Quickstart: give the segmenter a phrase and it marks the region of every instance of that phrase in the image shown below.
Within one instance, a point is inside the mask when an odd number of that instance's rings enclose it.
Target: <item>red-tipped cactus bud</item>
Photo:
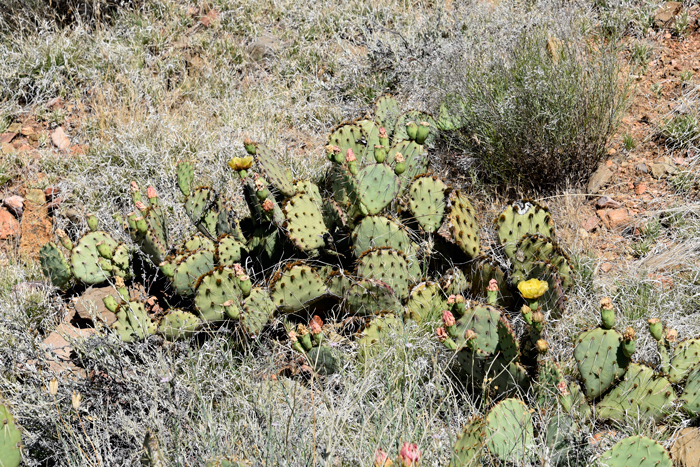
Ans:
[[[321,319],[318,315],[314,315],[311,320],[309,324],[309,328],[312,335],[314,335],[318,334],[322,332],[323,321]]]
[[[233,266],[234,271],[236,275],[237,276],[241,276],[246,274],[244,269],[243,268],[240,263],[234,263]]]
[[[380,138],[388,138],[388,136],[385,128],[380,126],[378,136]]]
[[[148,199],[152,199],[157,197],[157,194],[155,188],[152,186],[148,186],[146,193]]]
[[[389,457],[387,453],[380,449],[375,450],[374,467],[390,467],[393,463]]]
[[[668,329],[666,335],[666,340],[669,342],[674,342],[676,341],[678,336],[678,332],[674,329]]]
[[[465,299],[464,296],[460,295],[457,295],[455,298],[455,303],[457,304],[461,303],[465,303]]]
[[[444,342],[448,337],[448,335],[445,329],[446,328],[440,327],[436,329],[436,333],[437,337],[440,342]]]
[[[567,381],[561,381],[557,384],[557,388],[561,396],[565,397],[569,395],[568,386],[566,382]]]
[[[268,198],[262,203],[262,207],[265,212],[272,212],[274,208],[274,204],[272,200]]]
[[[350,148],[348,148],[346,154],[346,161],[349,162],[354,162],[357,160],[352,149]]]
[[[659,319],[653,318],[647,320],[648,324],[649,331],[654,339],[658,341],[662,340],[663,334],[663,326]]]
[[[443,310],[442,314],[442,318],[443,322],[446,327],[450,327],[455,325],[455,319],[452,313],[448,310]]]
[[[499,290],[498,283],[496,279],[491,279],[489,282],[487,289],[487,291],[492,292],[498,292]]]
[[[130,188],[133,194],[134,193],[139,191],[139,187],[137,183],[138,182],[132,181],[130,184]]]
[[[291,342],[297,342],[297,334],[296,332],[292,330],[293,331],[289,331],[288,335]]]
[[[136,208],[140,211],[142,212],[147,210],[147,206],[142,202],[141,201],[137,201],[135,204]]]
[[[544,339],[540,339],[536,341],[536,347],[539,353],[546,353],[549,349],[549,345]]]
[[[455,302],[455,298],[457,297],[453,294],[449,296],[447,300],[447,305],[453,305]]]
[[[249,137],[245,137],[243,142],[245,150],[251,155],[255,155],[256,153],[256,147],[254,142]]]
[[[409,443],[405,442],[400,449],[399,458],[402,467],[417,467],[420,465],[421,453],[417,445],[418,444]]]

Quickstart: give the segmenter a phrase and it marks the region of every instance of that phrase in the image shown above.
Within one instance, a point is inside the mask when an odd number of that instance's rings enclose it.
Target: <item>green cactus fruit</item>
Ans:
[[[21,454],[20,450],[22,442],[21,432],[19,428],[16,424],[13,415],[6,406],[0,404],[0,419],[2,419],[3,425],[2,435],[0,437],[0,464],[4,467],[16,467],[20,465],[21,461]]]
[[[192,163],[188,161],[178,161],[176,172],[177,172],[177,180],[178,186],[185,197],[189,196],[192,183],[194,179],[194,167]]]
[[[700,339],[692,339],[681,342],[676,348],[671,360],[668,378],[672,383],[676,384],[682,381],[687,376],[690,371],[700,360]]]
[[[447,309],[447,299],[437,282],[426,281],[418,284],[412,288],[406,306],[406,316],[417,323],[425,323],[439,320],[442,315],[442,311]]]
[[[396,143],[389,149],[385,163],[389,165],[396,165],[396,156],[399,152],[403,156],[405,169],[400,175],[401,185],[400,195],[403,195],[406,191],[415,177],[426,173],[428,167],[429,161],[427,154],[423,146],[411,141],[401,141]]]
[[[243,294],[239,286],[239,281],[233,268],[218,267],[199,278],[196,286],[195,305],[202,319],[206,321],[221,321],[228,318],[239,319],[241,311],[240,304],[243,298]]]
[[[243,142],[244,148],[249,155],[254,156],[255,156],[257,151],[257,147],[256,143],[252,140],[250,138],[246,137]]]
[[[483,449],[486,439],[484,421],[481,416],[472,416],[464,427],[458,436],[453,448],[452,458],[449,467],[474,467],[481,466],[481,461]]]
[[[123,303],[119,306],[116,312],[116,316],[117,320],[112,324],[112,328],[117,334],[123,342],[128,343],[138,340],[142,340],[151,335],[155,334],[157,327],[156,323],[148,316],[143,303],[132,301],[134,302]]]
[[[375,215],[379,213],[388,205],[395,200],[399,192],[400,185],[400,181],[389,166],[384,164],[371,164],[361,169],[357,177],[357,191],[360,201],[370,215]]]
[[[193,190],[187,198],[184,207],[192,222],[202,234],[211,238],[216,238],[216,227],[219,214],[222,208],[221,200],[217,192],[208,187],[200,187]]]
[[[533,424],[531,415],[526,405],[520,399],[509,398],[500,402],[491,409],[485,420],[487,444],[490,453],[502,461],[522,464],[526,456],[528,448],[532,446],[534,441]]]
[[[397,162],[394,167],[394,173],[398,176],[402,174],[406,171],[406,166],[404,162]]]
[[[358,259],[357,266],[357,276],[366,279],[374,279],[383,281],[393,290],[395,295],[400,299],[404,299],[408,297],[409,289],[409,284],[412,280],[409,273],[409,265],[405,255],[401,252],[387,247],[371,249],[366,252]]]
[[[413,121],[410,121],[406,123],[406,136],[407,134],[409,140],[414,141],[416,141],[418,131],[418,127],[417,123]]]
[[[73,276],[68,262],[62,252],[56,244],[49,242],[42,246],[39,252],[39,258],[43,273],[51,281],[52,285],[61,289],[67,286]]]
[[[97,242],[96,246],[98,253],[103,259],[111,260],[114,254],[114,250],[112,246],[111,242],[105,243],[107,242]]]
[[[103,302],[106,308],[113,313],[114,313],[118,310],[119,306],[119,302],[111,295],[108,295],[103,298]]]
[[[71,251],[73,247],[73,243],[64,231],[60,229],[59,228],[56,232],[62,245],[66,250]]]
[[[414,217],[420,226],[428,233],[435,233],[441,227],[445,212],[445,192],[447,187],[438,177],[425,176],[415,179],[408,190],[409,198],[409,207]]]
[[[387,149],[385,146],[381,145],[375,145],[374,150],[374,157],[376,162],[379,163],[384,163],[386,159],[387,153]]]
[[[577,337],[574,352],[574,356],[577,362],[579,371],[583,380],[586,396],[590,399],[597,398],[610,388],[616,380],[624,375],[631,360],[624,353],[622,347],[623,337],[616,330],[606,330],[599,327],[582,333]]]
[[[170,309],[160,322],[158,328],[159,333],[163,335],[167,340],[172,341],[189,338],[198,330],[203,322],[195,315],[186,311],[178,309]]]
[[[602,308],[601,311],[601,327],[604,329],[612,329],[615,324],[615,316],[613,308]]]
[[[657,341],[661,341],[663,338],[663,325],[660,320],[655,318],[648,319],[648,327],[649,331],[653,338]]]
[[[518,242],[527,234],[540,234],[551,239],[555,239],[555,232],[552,220],[548,209],[531,200],[525,200],[514,203],[506,208],[495,220],[499,241],[504,248],[507,255],[511,259],[515,257]]]
[[[390,96],[382,96],[375,102],[375,119],[378,126],[385,128],[388,136],[391,137],[393,133],[397,121],[401,115],[400,109],[396,99]]]
[[[354,254],[358,257],[368,250],[375,247],[388,247],[411,254],[413,250],[412,243],[405,228],[401,225],[385,217],[379,216],[367,216],[360,221],[355,228],[351,236]]]
[[[293,196],[296,192],[295,188],[283,170],[279,160],[271,149],[265,146],[260,145],[257,147],[256,160],[258,166],[264,176],[277,191],[286,197]]]
[[[479,255],[480,249],[479,224],[476,218],[476,212],[466,195],[459,191],[455,191],[450,196],[450,200],[449,204],[451,207],[447,216],[447,220],[450,224],[452,233],[455,241],[462,251],[467,254],[470,258],[475,258]]]
[[[442,277],[440,281],[441,287],[444,293],[449,296],[452,295],[461,295],[470,288],[470,284],[464,274],[459,268],[455,267],[448,270]]]
[[[211,249],[202,248],[201,249],[176,259],[177,263],[172,280],[173,287],[178,294],[184,296],[189,296],[195,294],[196,283],[199,277],[211,271],[215,266],[214,253]]]
[[[246,245],[237,240],[236,238],[230,235],[221,236],[217,241],[216,250],[216,261],[219,266],[232,266],[237,263],[241,263],[248,255],[248,251]]]
[[[88,227],[91,232],[93,232],[97,231],[98,225],[98,220],[96,216],[92,214],[89,214],[86,219]]]
[[[352,285],[345,296],[345,303],[347,308],[350,313],[360,316],[371,316],[379,314],[381,312],[390,312],[397,313],[402,309],[401,302],[389,285],[383,282],[376,280],[361,280]]]
[[[169,249],[168,238],[168,232],[166,226],[167,221],[166,216],[161,207],[152,207],[147,209],[142,214],[141,218],[135,219],[137,229],[131,231],[132,240],[139,245],[140,249],[149,257],[154,264],[160,264],[167,254]]]
[[[319,374],[323,376],[331,375],[339,372],[341,362],[331,347],[324,345],[314,347],[306,353],[307,360],[312,368]]]
[[[661,444],[649,438],[641,436],[633,436],[622,440],[615,444],[612,448],[601,455],[596,464],[597,466],[618,467],[672,467],[673,463],[668,453]]]
[[[283,270],[277,272],[270,282],[270,287],[272,300],[279,310],[286,313],[299,311],[303,309],[307,306],[325,296],[328,292],[326,287],[323,281],[313,268],[299,263],[292,263]]]
[[[629,419],[635,420],[652,419],[657,423],[672,407],[675,397],[674,389],[666,378],[656,375],[653,370],[643,365],[631,364],[624,377],[617,386],[610,391],[596,406],[596,415],[602,419],[609,419],[620,422],[625,422]]]
[[[355,124],[344,124],[337,127],[329,136],[328,145],[333,146],[337,146],[340,150],[338,155],[344,159],[347,153],[350,148],[362,166],[364,163],[363,158],[367,150],[367,143],[369,139],[367,134],[363,129],[361,125]]]
[[[319,249],[325,246],[324,235],[329,234],[328,230],[323,222],[323,217],[320,210],[320,205],[317,204],[313,197],[307,194],[300,193],[295,195],[285,203],[283,210],[286,221],[285,228],[289,239],[293,242],[296,247],[305,252],[309,253]]]
[[[362,332],[362,337],[357,341],[359,348],[358,353],[362,362],[367,362],[370,356],[379,355],[380,349],[394,342],[400,336],[404,335],[405,329],[402,321],[393,314],[389,313],[373,318]]]
[[[105,243],[110,249],[114,250],[118,246],[116,241],[108,234],[100,231],[91,232],[81,238],[77,244],[71,251],[71,256],[70,260],[74,276],[79,280],[87,284],[95,284],[105,281],[110,275],[102,266],[99,261],[101,257],[98,252],[97,244],[101,242]]]
[[[249,295],[242,303],[242,310],[240,318],[240,322],[242,327],[247,334],[251,336],[258,336],[264,327],[270,320],[273,317],[276,307],[271,298],[269,293],[264,289],[257,287],[252,289]]]
[[[419,144],[423,145],[430,135],[431,126],[429,122],[420,122],[417,129],[415,141]]]
[[[700,363],[697,363],[689,373],[685,385],[684,390],[680,398],[683,403],[681,408],[688,414],[693,417],[700,416]]]
[[[511,275],[511,283],[516,284],[520,282],[534,277],[533,272],[534,266],[537,262],[544,261],[552,264],[557,270],[558,274],[562,280],[562,286],[566,289],[573,285],[573,273],[568,256],[554,240],[539,234],[526,234],[518,243],[513,257],[511,258],[513,262],[513,271]]]
[[[435,127],[436,123],[432,116],[428,114],[416,111],[408,111],[399,117],[396,122],[393,137],[393,141],[397,141],[417,139],[417,133],[420,121],[428,123],[430,127]],[[425,144],[430,145],[434,144],[436,137],[434,132],[429,132],[428,136],[422,143],[416,142],[418,144]],[[409,128],[407,124],[410,122],[416,122],[415,136],[412,139],[409,135]]]

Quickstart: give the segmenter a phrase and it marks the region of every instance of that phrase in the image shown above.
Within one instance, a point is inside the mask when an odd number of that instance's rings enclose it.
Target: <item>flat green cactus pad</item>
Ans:
[[[433,145],[436,138],[436,123],[434,119],[431,115],[422,112],[414,111],[408,111],[399,117],[396,122],[393,136],[395,141],[409,140],[406,128],[406,124],[412,121],[419,125],[422,122],[426,122],[430,124],[430,132],[428,137],[424,144],[427,145]]]
[[[126,244],[120,243],[115,251],[111,261],[113,267],[112,274],[115,277],[120,277],[125,280],[132,277],[130,266],[131,252],[129,248]]]
[[[680,398],[683,402],[682,408],[684,411],[692,416],[696,416],[700,415],[700,363],[697,363],[690,372],[687,378],[683,392]]]
[[[395,200],[399,192],[400,184],[399,178],[391,167],[385,164],[370,164],[361,169],[357,176],[357,191],[360,201],[370,215],[375,215],[379,213],[388,205]]]
[[[305,252],[310,252],[325,246],[324,235],[329,233],[324,223],[320,208],[315,202],[313,197],[307,194],[300,193],[295,195],[285,203],[283,211],[286,219],[285,227],[289,238],[295,245],[296,247]]]
[[[213,241],[206,237],[200,234],[196,234],[189,239],[183,243],[186,251],[193,252],[201,248],[214,252],[216,248]]]
[[[375,280],[363,280],[356,283],[350,288],[345,296],[345,302],[349,312],[361,316],[369,316],[377,314],[384,311],[397,313],[402,309],[401,302],[389,285],[383,282]]]
[[[353,283],[350,277],[350,273],[346,271],[327,271],[326,275],[319,272],[322,278],[325,277],[325,282],[327,286],[329,293],[340,298],[344,297],[347,291],[352,287]]]
[[[276,190],[286,197],[291,197],[296,193],[296,189],[283,170],[279,160],[271,149],[265,146],[259,145],[255,157],[258,167],[265,177]]]
[[[277,274],[272,280],[270,286],[272,300],[279,310],[283,312],[294,312],[299,311],[327,294],[327,289],[323,281],[313,268],[304,265],[294,264]]]
[[[404,299],[408,297],[409,289],[409,284],[412,280],[409,271],[409,264],[404,254],[396,250],[386,247],[383,248],[373,249],[365,253],[358,259],[357,268],[357,276],[367,279],[374,279],[383,281],[391,288],[399,299]]]
[[[145,310],[145,307],[143,303],[132,301],[134,302],[122,303],[117,310],[116,315],[117,320],[112,325],[112,329],[116,331],[122,341],[128,343],[137,340],[141,340],[156,333],[157,329],[157,325],[150,317]]]
[[[437,282],[426,281],[418,284],[411,289],[406,308],[408,317],[418,323],[438,321],[442,315],[442,311],[447,308],[447,299]]]
[[[501,312],[496,308],[486,305],[479,304],[465,310],[465,313],[457,320],[456,325],[458,330],[457,333],[460,337],[454,341],[459,347],[465,347],[466,343],[464,336],[467,330],[473,330],[476,334],[477,348],[486,354],[493,354],[499,349],[499,322],[501,318]]]
[[[243,301],[242,306],[243,310],[241,314],[240,321],[242,327],[246,333],[252,336],[258,336],[264,327],[270,320],[273,317],[276,307],[271,298],[269,293],[264,289],[257,287],[252,289],[250,295]]]
[[[148,255],[154,264],[158,264],[164,259],[168,252],[169,248],[169,243],[166,217],[160,206],[154,206],[149,208],[143,215],[148,227],[145,234],[138,235],[137,241],[140,245],[142,251]]]
[[[367,143],[364,152],[360,154],[355,153],[357,159],[361,167],[375,162],[374,155],[374,147],[380,144],[379,137],[379,127],[373,120],[360,120],[355,122],[355,124],[361,127],[367,138]]]
[[[312,368],[321,375],[325,376],[334,374],[340,371],[340,361],[338,357],[331,347],[324,345],[313,347],[307,354],[307,360]]]
[[[415,179],[408,190],[409,202],[409,207],[414,217],[420,226],[428,233],[434,233],[439,229],[442,224],[445,212],[445,192],[447,187],[438,177],[425,176]]]
[[[471,291],[474,296],[485,300],[487,297],[487,289],[491,279],[495,279],[499,288],[498,297],[498,304],[504,308],[508,308],[517,300],[510,287],[504,271],[494,257],[489,254],[482,254],[469,263],[466,272],[466,276],[471,285]]]
[[[385,217],[379,216],[367,216],[360,221],[355,228],[352,234],[353,250],[358,258],[365,252],[376,247],[389,247],[399,251],[412,252],[412,244],[406,231],[401,225]]]
[[[392,146],[389,151],[386,158],[385,163],[395,167],[396,163],[396,154],[399,153],[404,157],[405,171],[400,175],[401,185],[400,194],[403,194],[416,176],[423,174],[427,171],[429,160],[426,152],[423,146],[411,141],[399,141]]]
[[[100,261],[101,257],[97,249],[97,243],[104,242],[113,251],[117,248],[118,244],[107,232],[95,231],[87,234],[81,238],[71,251],[71,256],[70,260],[74,276],[79,280],[87,284],[95,284],[105,281],[111,274],[111,270],[106,270],[104,262]]]
[[[172,283],[175,290],[179,295],[188,296],[194,294],[196,283],[199,277],[211,271],[214,267],[214,252],[208,249],[203,249],[194,252],[179,259],[172,279]]]
[[[484,422],[483,418],[479,416],[473,416],[467,423],[461,432],[457,437],[453,450],[452,459],[450,463],[450,467],[476,467],[481,465],[481,459],[486,437]]]
[[[441,283],[441,287],[445,294],[449,296],[462,294],[470,288],[470,285],[465,275],[459,268],[455,267],[448,270],[442,277],[440,283]]]
[[[191,192],[186,201],[184,207],[187,213],[195,227],[206,236],[214,238],[217,236],[216,227],[222,204],[217,192],[208,187],[199,187]]]
[[[365,152],[368,139],[367,135],[360,125],[352,124],[343,124],[335,129],[331,134],[328,141],[328,144],[340,148],[340,154],[345,157],[348,149],[352,149],[355,156],[360,163]]]
[[[317,185],[312,182],[308,180],[300,180],[295,183],[295,188],[298,195],[302,193],[310,196],[314,201],[317,206],[322,206],[324,200]]]
[[[575,342],[574,356],[577,362],[579,371],[583,380],[586,396],[590,399],[597,398],[610,388],[616,380],[624,375],[631,360],[623,354],[622,345],[623,338],[617,331],[596,328],[580,334]]]
[[[491,454],[495,456],[504,462],[512,462],[520,465],[526,457],[527,449],[533,445],[534,438],[532,418],[527,406],[519,399],[510,398],[502,401],[492,408],[485,420],[486,428],[487,446]]]
[[[21,454],[20,450],[21,442],[21,432],[15,423],[13,415],[6,406],[0,404],[0,420],[2,420],[3,426],[2,432],[0,435],[0,464],[4,467],[18,467],[21,462]]]
[[[555,239],[555,232],[553,223],[548,209],[532,201],[517,202],[507,207],[495,220],[499,241],[504,248],[506,253],[510,258],[514,258],[518,242],[527,234],[540,234],[551,239]]]
[[[171,341],[188,338],[192,336],[202,324],[201,320],[193,314],[183,310],[177,309],[171,309],[162,319],[158,326],[158,330],[167,340]]]
[[[200,314],[201,318],[206,321],[219,321],[229,318],[238,319],[241,311],[240,305],[243,295],[239,286],[239,282],[234,270],[231,268],[218,267],[198,279],[196,288],[195,305]]]
[[[382,96],[375,102],[375,119],[378,126],[385,128],[386,132],[389,137],[393,135],[397,120],[398,120],[401,115],[400,109],[396,99],[390,96]]]
[[[649,438],[641,436],[633,436],[622,440],[615,444],[612,448],[601,455],[596,464],[597,466],[618,467],[672,467],[673,463],[668,453],[661,444]]]
[[[554,240],[539,234],[528,234],[518,242],[513,259],[513,269],[511,280],[513,284],[532,278],[532,271],[536,262],[541,261],[545,261],[550,263],[556,267],[559,276],[562,280],[562,287],[567,288],[573,285],[573,273],[568,255],[564,252]]]
[[[510,324],[505,316],[501,315],[497,323],[498,341],[499,339],[498,350],[506,362],[517,362],[520,357],[520,349],[518,340]]]
[[[216,250],[216,255],[217,263],[222,266],[232,266],[236,263],[240,263],[244,258],[248,256],[248,251],[246,245],[237,240],[234,236],[226,235],[228,236],[223,236],[218,239]]]
[[[402,321],[393,314],[389,313],[384,315],[375,317],[362,332],[362,337],[357,341],[359,348],[359,355],[362,361],[366,362],[370,355],[376,355],[381,347],[385,345],[389,345],[396,339],[404,334],[404,326]]]
[[[68,262],[62,252],[56,244],[49,242],[42,246],[39,253],[40,262],[44,275],[49,278],[54,286],[59,288],[63,288],[71,282],[72,274]]]
[[[524,394],[528,391],[530,384],[529,376],[526,369],[520,363],[506,360],[501,354],[490,360],[484,365],[485,378],[489,378],[489,389],[495,396]]]
[[[678,383],[684,379],[690,371],[693,366],[700,362],[700,339],[692,339],[681,342],[677,347],[672,358],[668,378],[673,383]]]
[[[188,196],[190,194],[190,190],[192,183],[194,179],[194,167],[192,163],[187,161],[180,161],[177,165],[177,182],[180,189],[184,196]]]
[[[639,420],[643,418],[650,418],[657,422],[671,409],[675,398],[674,389],[666,378],[656,375],[653,370],[643,365],[631,364],[621,382],[596,405],[596,415],[602,419],[609,419],[625,423],[628,419]]]
[[[472,258],[478,257],[480,250],[479,223],[476,219],[476,212],[467,196],[459,191],[451,193],[450,200],[450,209],[447,218],[450,224],[452,233],[455,241],[462,251]]]

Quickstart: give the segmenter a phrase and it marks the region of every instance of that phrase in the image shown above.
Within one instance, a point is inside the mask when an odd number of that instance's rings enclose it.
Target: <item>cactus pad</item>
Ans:
[[[513,272],[511,278],[513,284],[532,278],[532,271],[536,262],[541,261],[548,262],[555,266],[559,276],[562,280],[562,287],[567,288],[573,285],[572,271],[569,258],[554,240],[539,234],[525,235],[518,243],[513,258]]]
[[[400,193],[403,194],[415,177],[425,173],[428,167],[429,160],[423,146],[411,141],[400,141],[392,146],[389,151],[386,158],[385,163],[395,166],[396,162],[396,154],[400,153],[404,158],[406,170],[400,175],[401,185]]]
[[[354,284],[348,291],[345,297],[346,306],[351,313],[362,316],[368,316],[375,315],[382,311],[397,312],[402,308],[400,300],[388,284],[375,280],[363,280]]]
[[[320,210],[313,197],[307,194],[297,194],[286,202],[283,209],[286,220],[285,225],[289,239],[294,243],[296,247],[305,252],[309,252],[321,248],[325,245],[324,236],[328,231],[324,223]]]
[[[442,311],[447,308],[447,303],[446,298],[438,283],[427,281],[422,282],[411,289],[407,304],[406,303],[407,312],[407,316],[418,323],[431,322],[439,319],[442,315]]]
[[[700,339],[692,339],[681,342],[677,347],[672,358],[668,378],[673,383],[678,383],[685,378],[693,366],[700,362]]]
[[[375,102],[375,119],[379,127],[385,128],[388,136],[391,137],[394,132],[394,130],[397,121],[401,115],[400,109],[396,99],[390,96],[382,96]]]
[[[219,321],[228,318],[238,319],[241,313],[240,302],[242,298],[242,293],[234,269],[219,267],[200,277],[197,283],[196,289],[195,304],[202,318],[206,321]]]
[[[194,177],[194,167],[192,163],[187,161],[180,161],[177,165],[177,182],[180,189],[184,196],[189,196],[191,187]]]
[[[218,220],[218,216],[222,208],[222,204],[218,194],[209,187],[199,187],[191,192],[186,201],[184,206],[185,210],[193,223],[204,235],[214,238],[217,236],[216,227]]]
[[[700,363],[695,365],[688,375],[683,392],[680,398],[683,402],[682,409],[691,416],[696,416],[700,415]]]
[[[412,250],[411,242],[405,229],[399,224],[385,217],[379,216],[367,216],[360,221],[355,228],[352,234],[353,250],[358,257],[368,250],[375,247],[390,247],[396,250],[407,252]]]
[[[375,163],[374,154],[374,150],[375,146],[380,144],[379,137],[379,127],[373,120],[360,120],[355,122],[355,124],[361,127],[365,134],[367,139],[367,143],[363,153],[354,153],[361,167],[371,163]]]
[[[337,373],[340,369],[340,361],[331,347],[324,345],[312,348],[307,354],[307,360],[313,369],[321,375],[325,376]]]
[[[623,380],[596,405],[596,415],[602,419],[609,419],[621,422],[625,422],[627,418],[637,420],[644,418],[650,418],[657,422],[665,415],[672,406],[675,399],[674,389],[666,378],[656,375],[653,370],[643,365],[631,364],[628,369]]]
[[[440,227],[442,223],[445,211],[445,191],[447,187],[438,177],[425,176],[415,179],[408,190],[409,198],[409,207],[418,224],[428,233],[435,233]]]
[[[404,330],[404,326],[402,321],[392,314],[386,314],[384,315],[375,317],[362,332],[362,337],[358,339],[359,353],[361,360],[366,362],[369,356],[377,354],[377,350],[383,345],[387,345],[397,337],[403,334]]]
[[[576,346],[574,350],[574,356],[577,362],[579,371],[583,379],[586,396],[590,399],[595,399],[604,393],[616,380],[624,375],[631,360],[623,352],[622,345],[623,337],[614,330],[606,330],[599,327],[580,334],[576,340]]]
[[[94,284],[102,282],[108,278],[111,272],[111,268],[105,268],[105,262],[98,260],[102,259],[97,249],[97,243],[103,242],[113,251],[118,247],[117,242],[107,233],[100,231],[95,231],[87,234],[81,238],[71,251],[71,256],[70,260],[74,276],[78,279],[87,284]]]
[[[237,240],[232,236],[223,236],[218,239],[216,250],[216,255],[217,263],[222,266],[232,266],[236,263],[240,263],[248,254],[247,248],[244,244]]]
[[[465,313],[456,321],[457,333],[460,337],[454,341],[459,348],[465,346],[466,342],[464,336],[467,330],[471,330],[475,332],[477,336],[476,338],[477,348],[486,354],[493,354],[499,349],[499,322],[501,318],[501,314],[499,310],[491,306],[478,304],[465,310]]]
[[[446,295],[457,295],[462,294],[469,289],[470,285],[464,274],[459,268],[456,267],[448,270],[441,278],[441,288]]]
[[[612,467],[672,467],[673,463],[668,453],[661,444],[649,438],[641,436],[633,436],[620,441],[609,450],[602,454],[596,465]]]
[[[21,444],[21,432],[15,422],[14,417],[5,405],[0,405],[0,419],[3,425],[2,432],[0,436],[0,464],[4,467],[19,467],[21,460],[21,454],[20,450]]]
[[[157,325],[147,314],[144,304],[139,302],[131,302],[127,303],[122,303],[119,307],[116,313],[117,320],[112,325],[112,329],[116,331],[122,341],[128,343],[138,339],[141,340],[153,334],[157,331]]]
[[[466,195],[459,191],[451,193],[450,200],[451,207],[447,218],[450,224],[455,241],[462,251],[472,258],[478,256],[480,250],[479,227],[476,217],[476,212]]]
[[[42,246],[39,253],[40,262],[44,275],[49,278],[54,286],[60,288],[64,288],[70,282],[72,275],[68,262],[62,252],[56,244],[49,242]]]
[[[243,301],[242,306],[243,310],[240,317],[240,324],[248,335],[255,336],[259,335],[263,328],[269,321],[272,317],[276,308],[268,292],[264,289],[256,287],[252,289],[250,295]]]
[[[482,452],[486,438],[484,422],[482,417],[478,416],[474,416],[467,422],[462,431],[457,437],[453,450],[453,456],[449,466],[452,467],[475,467],[481,465]]]
[[[357,276],[367,279],[376,279],[385,282],[394,292],[399,299],[408,298],[410,277],[408,261],[403,253],[389,248],[385,247],[370,250],[360,257],[357,264]]]
[[[553,224],[549,210],[533,201],[519,201],[507,207],[495,220],[499,242],[504,248],[506,253],[510,258],[514,257],[518,242],[527,234],[540,234],[551,239],[555,239],[555,233]]]
[[[511,291],[505,273],[497,261],[489,254],[484,254],[479,256],[469,263],[467,271],[467,278],[471,284],[471,290],[473,295],[486,300],[487,294],[487,288],[491,279],[496,279],[499,288],[498,297],[498,303],[505,308],[509,308],[516,299]]]
[[[336,146],[340,149],[340,153],[342,156],[346,156],[347,150],[351,149],[359,162],[362,163],[362,159],[367,147],[367,143],[368,139],[367,135],[360,125],[354,124],[343,124],[335,129],[331,134],[329,138],[328,145]]]
[[[360,201],[370,215],[375,215],[382,211],[385,207],[395,200],[399,192],[400,184],[399,179],[391,168],[385,164],[370,164],[361,169],[357,176],[357,191]]]
[[[492,408],[485,420],[487,440],[486,444],[491,454],[495,456],[504,462],[512,462],[520,465],[526,456],[527,448],[533,444],[534,438],[532,418],[527,407],[521,400],[510,398],[502,401]]]
[[[158,331],[168,340],[172,341],[191,337],[197,330],[202,323],[200,319],[193,314],[183,310],[177,309],[171,309],[161,320],[158,327]]]
[[[131,254],[129,247],[125,244],[119,244],[114,253],[111,262],[113,267],[112,274],[115,277],[120,277],[123,279],[127,279],[131,278],[130,262]]]
[[[185,296],[194,294],[196,283],[199,277],[211,271],[214,267],[214,252],[205,248],[196,251],[179,259],[175,268],[175,272],[172,281],[173,287],[179,295]]]
[[[301,310],[310,304],[321,298],[327,294],[327,289],[322,279],[311,267],[298,264],[292,264],[283,271],[278,272],[272,280],[270,286],[272,300],[279,310],[285,312],[295,312]]]
[[[432,145],[436,138],[436,123],[433,117],[426,113],[415,111],[408,111],[399,117],[396,122],[393,137],[394,141],[409,140],[406,128],[406,124],[412,121],[419,125],[422,122],[428,122],[430,125],[430,133],[424,144],[428,145]]]
[[[297,191],[283,170],[280,162],[271,149],[265,146],[259,145],[255,157],[259,168],[265,177],[276,190],[286,197],[293,196]]]

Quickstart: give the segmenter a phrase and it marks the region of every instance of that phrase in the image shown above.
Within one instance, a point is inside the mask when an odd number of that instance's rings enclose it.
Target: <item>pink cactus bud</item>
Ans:
[[[436,331],[437,337],[440,342],[444,342],[448,337],[446,330],[442,327],[440,327],[436,329]]]
[[[456,296],[453,294],[449,296],[447,301],[447,305],[453,305],[455,302]]]
[[[147,209],[146,205],[142,202],[141,201],[137,201],[135,204],[136,208],[140,211],[146,211]]]
[[[130,188],[132,192],[136,192],[139,191],[139,187],[137,183],[134,181],[133,180],[130,184]]]
[[[269,212],[273,211],[274,207],[274,204],[271,199],[268,198],[263,202],[262,207],[265,212]]]
[[[289,331],[288,335],[291,342],[296,342],[297,340],[297,333],[294,331]]]
[[[356,161],[356,157],[355,157],[354,153],[351,148],[348,148],[347,152],[346,153],[346,160],[347,162],[351,162]]]
[[[567,385],[565,381],[562,381],[558,383],[557,388],[559,392],[562,396],[566,396],[570,394],[569,393]]]
[[[450,327],[455,325],[455,319],[452,313],[448,310],[443,310],[442,315],[442,320],[446,327]]]
[[[669,342],[674,342],[677,340],[678,332],[674,329],[668,329],[667,333],[666,334],[666,340]]]
[[[334,154],[339,154],[341,150],[340,149],[338,146],[333,146],[332,149]]]
[[[380,127],[378,137],[381,138],[387,138],[388,136],[384,127]]]
[[[402,467],[415,467],[419,466],[421,457],[421,453],[418,448],[417,444],[409,443],[403,443],[399,454],[399,458]]]
[[[150,199],[157,197],[157,194],[155,188],[152,186],[148,186],[146,193],[146,194],[149,200]]]
[[[245,272],[240,263],[234,263],[233,266],[234,271],[237,277],[238,275],[239,277],[245,275]]]
[[[404,156],[399,152],[398,151],[395,155],[395,159],[396,163],[401,163],[405,161]]]
[[[495,292],[499,291],[499,289],[498,284],[496,279],[491,279],[489,282],[487,289],[490,292]]]
[[[374,467],[390,467],[393,463],[386,452],[380,449],[375,450]]]
[[[321,319],[318,315],[314,315],[311,320],[309,326],[310,332],[314,335],[318,334],[322,332],[323,321]]]

